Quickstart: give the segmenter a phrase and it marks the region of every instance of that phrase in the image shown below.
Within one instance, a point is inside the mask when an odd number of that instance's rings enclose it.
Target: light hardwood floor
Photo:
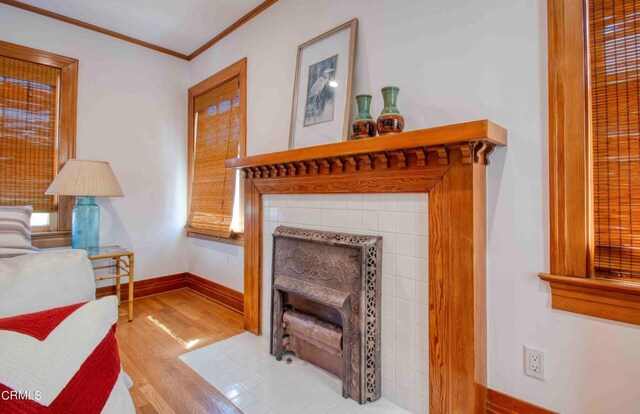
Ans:
[[[131,393],[138,413],[236,413],[240,412],[228,399],[176,357],[182,354],[243,332],[243,321],[242,316],[191,291],[184,289],[155,296],[134,300],[134,321],[128,323],[126,304],[121,305],[116,334],[120,349],[123,367],[133,380],[134,384]]]

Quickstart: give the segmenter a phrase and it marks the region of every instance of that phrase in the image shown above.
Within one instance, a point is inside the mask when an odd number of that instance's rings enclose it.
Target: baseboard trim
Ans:
[[[244,297],[243,293],[234,290],[222,285],[196,275],[187,272],[187,288],[206,297],[243,315],[244,307]]]
[[[534,405],[530,403],[492,389],[487,389],[487,413],[492,414],[557,414],[556,412]]]
[[[155,295],[181,289],[189,289],[215,302],[239,313],[243,315],[244,301],[244,294],[217,283],[193,274],[186,272],[166,276],[134,281],[134,299]],[[116,294],[116,285],[111,285],[97,288],[96,293],[97,298]],[[121,301],[128,301],[128,283],[121,284]]]
[[[179,273],[176,274],[148,279],[134,281],[134,299],[145,297],[180,289],[185,288],[186,286],[187,273]],[[111,285],[97,288],[96,293],[97,298],[116,294],[116,285]],[[128,283],[123,283],[121,286],[121,301],[126,301],[128,298]]]

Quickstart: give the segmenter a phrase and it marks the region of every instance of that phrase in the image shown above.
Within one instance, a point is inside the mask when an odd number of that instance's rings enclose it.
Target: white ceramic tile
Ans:
[[[394,212],[396,211],[396,194],[381,194],[379,197],[379,203],[378,203],[380,212],[381,211]]]
[[[415,236],[415,256],[418,258],[425,258],[426,260],[428,253],[428,238],[425,236]]]
[[[268,405],[263,402],[259,400],[251,404],[243,409],[244,414],[269,414],[275,412]]]
[[[416,198],[414,194],[396,194],[396,211],[401,212],[415,212],[416,208]]]
[[[396,319],[411,323],[415,323],[415,309],[416,303],[402,299],[396,298],[395,303],[396,307],[395,312]]]
[[[412,412],[414,407],[414,393],[411,391],[398,385],[396,387],[396,404],[404,409]]]
[[[416,304],[416,325],[421,327],[426,328],[429,326],[429,309],[426,305]]]
[[[415,281],[415,299],[416,303],[423,304],[428,304],[428,283],[420,281]]]
[[[396,232],[396,214],[392,212],[380,211],[379,214],[379,230],[383,232],[387,232],[394,233]]]
[[[416,213],[406,213],[398,212],[396,216],[396,232],[404,234],[416,234]]]
[[[378,230],[379,222],[379,216],[378,211],[362,211],[362,228],[372,230]],[[383,241],[384,244],[384,238]],[[384,250],[384,245],[383,248]]]
[[[341,394],[341,384],[340,380],[323,370],[292,356],[290,365],[284,361],[277,361],[268,352],[268,339],[247,333],[238,335],[191,352],[179,357],[185,363],[201,375],[215,387],[220,390],[242,411],[249,414],[288,413],[325,413],[329,412],[344,413],[385,413],[398,408],[393,402],[384,399],[362,406],[350,399],[344,399]],[[382,369],[385,377],[394,378],[398,364],[392,359],[385,357]],[[395,395],[395,382],[386,379],[386,384],[390,384],[391,395]],[[253,361],[242,366],[234,361],[244,358]],[[247,383],[232,381],[231,376],[238,376],[247,380]]]
[[[415,383],[414,387],[414,391],[418,396],[427,397],[429,392],[428,378],[426,374],[420,372],[416,372],[414,379]]]
[[[226,388],[222,391],[225,396],[229,399],[232,399],[242,394],[247,391],[248,391],[246,387],[241,384],[237,383]]]
[[[396,341],[403,343],[403,344],[414,345],[415,341],[415,336],[418,332],[416,331],[419,329],[425,329],[423,328],[419,328],[414,325],[400,320],[395,320],[395,335]]]
[[[333,210],[327,209],[323,209],[321,212],[321,219],[320,224],[323,226],[329,226],[329,227],[333,226]]]
[[[416,371],[426,374],[428,374],[428,354],[421,349],[415,348],[414,351],[414,359],[413,357],[414,364],[413,366]]]
[[[396,265],[395,274],[402,277],[414,279],[416,276],[416,261],[415,257],[400,255],[399,254],[395,256],[396,258]]]
[[[410,345],[402,343],[403,342],[396,341],[396,356],[395,361],[399,364],[409,367],[413,366],[414,356],[414,347]]]
[[[348,228],[353,229],[359,230],[362,229],[363,219],[362,211],[360,210],[349,210],[348,213]]]
[[[416,256],[416,236],[411,234],[398,234],[396,238],[397,246],[397,252],[403,255],[408,256]]]
[[[396,384],[411,391],[414,391],[414,387],[415,385],[414,381],[415,370],[407,366],[400,363],[396,363]]]
[[[414,261],[414,268],[415,266],[414,274],[416,279],[425,282],[429,281],[428,280],[428,261],[425,259],[416,258]]]
[[[362,196],[362,209],[365,210],[369,210],[378,211],[379,207],[379,196],[376,194],[366,194]]]
[[[428,232],[428,215],[426,214],[416,214],[415,219],[415,226],[416,234],[426,236]]]
[[[362,210],[363,204],[363,198],[361,194],[349,194],[348,197],[348,209],[353,210]]]
[[[395,296],[398,298],[414,301],[416,294],[416,281],[412,279],[397,276],[395,279],[396,282],[395,287],[396,285]]]
[[[395,301],[395,297],[390,295],[386,295],[384,292],[381,296],[381,313],[388,316],[393,317],[395,316],[395,310],[396,306]]]
[[[395,402],[398,397],[405,406],[420,410],[427,397],[419,393],[418,385],[426,377],[428,354],[428,339],[428,246],[427,227],[428,199],[426,194],[341,194],[337,195],[268,195],[264,197],[266,227],[273,231],[278,224],[315,229],[382,236],[382,282],[381,353],[385,361],[385,376],[382,383],[383,396]],[[287,383],[292,394],[301,394],[299,403],[309,402],[312,397],[321,397],[300,409],[302,413],[339,412],[351,412],[352,408],[339,406],[342,401],[339,381],[320,381],[317,376],[305,371],[296,371],[294,382],[276,375],[273,384],[252,372],[249,376],[244,370],[254,365],[262,367],[261,375],[265,369],[273,371],[275,366],[253,359],[245,351],[234,353],[234,362],[244,366],[242,371],[233,366],[225,367],[225,375],[246,387],[259,398],[278,399],[273,390],[280,392]],[[270,258],[272,253],[271,232],[264,235],[263,315],[270,314]],[[397,365],[403,370],[411,369],[415,385],[397,377]],[[358,412],[362,414],[384,412],[379,407],[370,404]],[[263,321],[263,332],[270,331],[269,321]],[[280,410],[284,412],[293,407],[287,406]],[[201,363],[205,369],[211,369],[208,365]],[[286,400],[296,406],[296,401]],[[392,411],[401,409],[396,406]]]
[[[414,393],[414,403],[413,412],[416,414],[428,414],[429,412],[429,407],[427,398],[418,395]]]
[[[426,352],[428,349],[428,332],[427,328],[419,327],[418,326],[414,326],[415,341],[414,344],[418,349],[422,349]]]
[[[230,400],[235,404],[235,405],[241,409],[242,409],[250,405],[259,401],[257,397],[249,392],[246,392]]]
[[[382,378],[386,379],[395,383],[395,375],[396,364],[394,360],[383,356],[381,366],[382,366],[382,370],[381,374]]]
[[[340,209],[338,210],[334,210],[334,226],[338,227],[342,227],[344,228],[348,227],[348,210],[344,209]]]

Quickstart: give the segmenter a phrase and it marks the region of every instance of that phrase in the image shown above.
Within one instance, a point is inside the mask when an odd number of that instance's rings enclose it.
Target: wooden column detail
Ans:
[[[400,193],[407,192],[429,193],[429,332],[430,413],[484,413],[486,409],[486,218],[485,172],[489,155],[495,147],[507,144],[507,130],[486,120],[414,131],[383,137],[338,143],[228,160],[227,167],[242,169],[245,173],[245,329],[256,334],[260,333],[262,254],[262,194]],[[297,174],[256,174],[268,171],[275,165],[298,165]]]
[[[482,162],[468,163],[468,158],[459,155],[445,176],[429,192],[429,340],[430,412],[435,413],[460,413],[483,412],[486,402],[486,260],[485,166]]]

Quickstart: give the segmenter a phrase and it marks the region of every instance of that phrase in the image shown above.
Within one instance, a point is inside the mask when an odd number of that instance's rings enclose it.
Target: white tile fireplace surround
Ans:
[[[270,334],[271,279],[272,235],[277,225],[360,234],[383,236],[382,283],[382,319],[381,342],[382,368],[382,393],[383,397],[412,412],[421,413],[428,412],[428,245],[428,211],[427,194],[400,194],[288,195],[263,195],[263,248],[262,331],[265,336]]]

